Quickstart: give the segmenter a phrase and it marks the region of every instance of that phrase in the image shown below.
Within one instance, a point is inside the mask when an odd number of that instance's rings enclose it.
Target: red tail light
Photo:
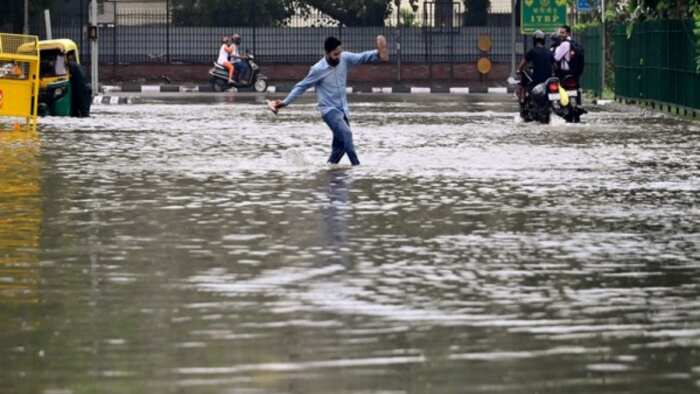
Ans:
[[[548,84],[548,88],[550,92],[554,93],[559,91],[559,86],[557,83],[553,82],[552,82]]]
[[[573,90],[577,89],[577,84],[575,80],[573,79],[566,79],[568,80],[564,80],[562,84],[566,90]]]

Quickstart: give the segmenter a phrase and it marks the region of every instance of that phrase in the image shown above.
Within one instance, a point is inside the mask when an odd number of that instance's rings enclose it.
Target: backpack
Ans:
[[[569,67],[570,71],[574,76],[578,77],[583,73],[585,65],[585,57],[584,48],[578,42],[573,40],[569,40],[570,48],[570,56]]]

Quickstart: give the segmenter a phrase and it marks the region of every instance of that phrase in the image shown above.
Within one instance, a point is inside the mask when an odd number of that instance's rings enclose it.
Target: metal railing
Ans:
[[[603,91],[602,71],[601,69],[604,65],[602,58],[602,44],[601,37],[602,25],[588,28],[576,33],[575,37],[584,48],[585,58],[585,62],[584,71],[580,79],[580,84],[583,89],[591,92],[597,96],[601,96]]]
[[[696,70],[696,55],[692,21],[668,20],[645,21],[635,25],[631,35],[628,39],[624,25],[615,26],[614,37],[615,93],[619,97],[646,101],[656,101],[691,108],[700,109],[700,74]]]
[[[282,21],[264,22],[254,15],[254,8],[239,11],[244,14],[249,13],[239,24],[212,26],[196,15],[185,19],[169,8],[153,11],[119,9],[114,2],[105,4],[105,11],[112,11],[102,16],[98,29],[100,64],[208,64],[216,59],[222,35],[241,34],[243,48],[253,52],[261,63],[274,64],[313,63],[323,55],[323,40],[330,35],[337,36],[343,41],[345,50],[359,51],[374,47],[374,36],[381,33],[387,37],[392,61],[411,64],[442,63],[454,64],[473,62],[486,55],[494,62],[509,62],[512,50],[510,14],[488,14],[481,26],[464,26],[463,1],[453,1],[451,9],[440,9],[436,1],[427,1],[410,18],[386,19],[383,26],[348,26],[319,12],[294,15]],[[79,43],[82,59],[89,60],[89,49],[84,27],[86,19],[77,15],[54,15],[52,27],[54,37],[70,38]],[[488,35],[493,43],[491,51],[485,54],[478,49],[478,40],[481,35]],[[44,28],[38,20],[32,31],[44,38]],[[397,46],[400,41],[400,52]]]

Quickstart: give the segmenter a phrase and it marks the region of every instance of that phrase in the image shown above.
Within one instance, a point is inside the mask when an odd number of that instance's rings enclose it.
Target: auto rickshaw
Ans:
[[[39,40],[40,65],[39,115],[64,116],[75,116],[84,117],[89,115],[92,93],[80,66],[79,53],[76,43],[69,39]]]
[[[35,36],[0,33],[0,117],[25,118],[27,126],[31,128],[36,127],[38,92],[38,79],[39,61],[38,38]],[[19,127],[19,123],[15,123],[15,127]]]

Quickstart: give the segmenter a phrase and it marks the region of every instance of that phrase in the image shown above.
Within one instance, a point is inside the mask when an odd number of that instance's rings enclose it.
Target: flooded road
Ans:
[[[257,99],[149,99],[133,105],[96,107],[92,119],[41,119],[38,134],[0,132],[0,393],[300,393],[697,393],[700,381],[700,125],[616,105],[593,107],[584,124],[544,126],[518,123],[512,97],[350,96],[354,137],[361,167],[327,168],[331,135],[309,98],[273,117]]]

